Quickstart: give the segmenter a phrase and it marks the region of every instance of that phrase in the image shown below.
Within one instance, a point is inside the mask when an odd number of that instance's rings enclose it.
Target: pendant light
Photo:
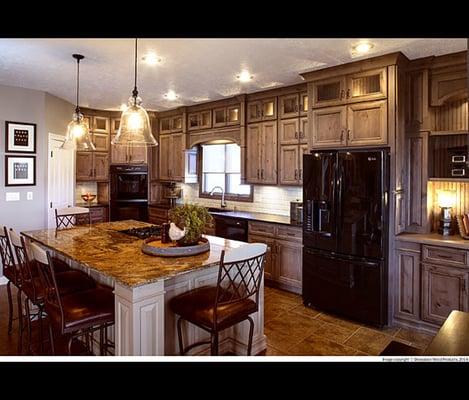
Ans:
[[[117,134],[111,142],[112,145],[125,145],[134,147],[155,146],[158,144],[152,134],[151,130],[150,119],[145,109],[141,106],[142,100],[138,95],[137,84],[137,39],[135,39],[135,53],[134,76],[134,88],[131,96],[129,99],[127,108],[122,112],[119,129]]]
[[[66,139],[62,146],[64,148],[74,148],[78,151],[94,151],[95,147],[90,136],[88,123],[84,119],[79,107],[79,84],[80,62],[85,57],[80,54],[72,54],[73,58],[77,60],[77,83],[76,106],[72,121],[68,125]]]

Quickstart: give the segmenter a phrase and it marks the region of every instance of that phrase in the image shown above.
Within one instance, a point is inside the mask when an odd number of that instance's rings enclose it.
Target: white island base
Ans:
[[[148,356],[179,355],[179,350],[176,324],[177,316],[171,312],[168,304],[171,298],[198,287],[209,285],[216,285],[219,266],[213,266],[178,275],[172,278],[132,288],[115,283],[115,336],[115,356]],[[230,353],[238,355],[247,355],[247,347],[249,331],[249,321],[244,321],[219,333],[219,355]],[[255,324],[252,346],[252,355],[256,355],[266,349],[266,338],[264,334],[264,298],[263,279],[260,286],[259,303],[259,311],[251,315]],[[195,342],[209,340],[210,336],[207,332],[186,321],[182,323],[184,345],[187,346]],[[194,347],[187,355],[210,355],[210,344]]]

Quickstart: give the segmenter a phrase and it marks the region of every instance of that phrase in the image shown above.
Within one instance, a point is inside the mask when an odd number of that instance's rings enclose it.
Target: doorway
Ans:
[[[48,194],[47,211],[48,219],[47,224],[49,229],[55,228],[55,209],[74,205],[75,159],[75,153],[74,149],[64,149],[60,147],[65,140],[65,136],[49,133],[48,142]]]

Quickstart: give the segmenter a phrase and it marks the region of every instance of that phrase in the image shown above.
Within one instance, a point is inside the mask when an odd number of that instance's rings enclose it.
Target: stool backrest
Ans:
[[[44,300],[47,307],[53,307],[56,311],[60,313],[62,326],[63,329],[64,319],[63,308],[59,290],[58,289],[53,262],[53,259],[48,251],[45,250],[35,243],[31,243],[30,247],[32,259],[36,262],[41,280],[44,288]]]
[[[15,252],[18,267],[20,274],[22,284],[31,284],[33,291],[33,295],[35,299],[38,288],[37,288],[33,278],[34,278],[36,270],[29,259],[28,254],[26,248],[26,244],[23,236],[21,236],[12,229],[11,228],[9,232],[11,243]]]
[[[235,302],[240,301],[255,295],[255,301],[258,305],[260,282],[261,282],[267,249],[267,245],[262,243],[247,244],[227,252],[223,251],[221,256],[220,265],[217,283],[217,292],[214,312],[216,312],[218,306]]]
[[[10,240],[7,229],[4,225],[2,232],[0,230],[0,255],[2,264],[4,269],[8,269],[13,272],[15,281],[18,281],[17,270],[15,266],[15,262]]]
[[[91,224],[91,216],[89,208],[79,207],[67,207],[60,209],[55,209],[56,228],[59,229],[69,228],[73,227],[77,225],[76,217],[79,215],[83,215],[88,214],[88,220]]]

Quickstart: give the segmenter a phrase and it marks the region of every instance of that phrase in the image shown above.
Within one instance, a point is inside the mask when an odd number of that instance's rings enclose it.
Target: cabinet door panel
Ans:
[[[159,139],[159,168],[159,179],[166,180],[170,180],[170,165],[171,139],[171,135],[162,135]]]
[[[94,175],[96,180],[108,180],[109,176],[109,157],[108,153],[100,153],[96,152],[95,154],[94,152]]]
[[[261,138],[262,128],[261,124],[250,124],[247,129],[246,140],[246,182],[251,183],[257,183],[261,181],[260,177],[260,173],[261,149]]]
[[[120,118],[112,118],[111,121],[111,133],[113,134],[117,134],[120,126]]]
[[[323,109],[315,110],[312,113],[312,122],[313,126],[312,133],[312,147],[329,147],[340,146],[345,143],[346,110],[346,107],[332,107]]]
[[[468,311],[468,298],[467,294],[468,278],[469,273],[465,270],[444,266],[438,266],[424,263],[422,266],[422,272],[423,276],[422,283],[423,300],[422,305],[422,319],[429,322],[442,325],[452,310]]]
[[[300,116],[306,116],[308,111],[309,105],[309,99],[307,93],[308,92],[303,92],[301,93],[300,94],[300,105],[299,103]]]
[[[222,107],[223,108],[214,109],[213,112],[213,126],[216,127],[225,126],[227,121],[226,108]]]
[[[171,132],[178,132],[182,131],[182,116],[180,115],[176,116],[171,118],[171,126],[170,128]]]
[[[297,144],[299,141],[299,121],[298,117],[293,119],[280,120],[279,133],[279,144]]]
[[[420,320],[420,253],[403,250],[397,250],[396,254],[397,258],[398,271],[397,280],[397,293],[395,298],[396,310],[396,314],[407,319]]]
[[[262,100],[262,118],[263,120],[267,120],[276,119],[277,117],[277,98],[272,98],[270,99],[266,99]]]
[[[249,238],[248,239],[250,243],[265,243],[268,247],[265,260],[264,269],[264,275],[266,279],[272,280],[276,280],[275,261],[275,253],[274,255],[275,247],[275,239],[262,236],[254,235],[249,234]]]
[[[111,143],[111,163],[114,164],[124,164],[128,162],[128,153],[127,146],[120,146],[112,145]],[[115,136],[114,134],[112,138],[116,137]]]
[[[145,147],[128,147],[128,162],[131,163],[138,164],[142,164],[147,162],[147,148]]]
[[[235,125],[240,123],[240,107],[238,106],[232,106],[227,108],[227,117],[226,115],[227,121],[227,125]]]
[[[160,134],[170,133],[171,131],[171,118],[169,117],[165,118],[161,118],[160,121]]]
[[[279,110],[281,118],[290,118],[295,117],[299,115],[299,94],[292,94],[290,95],[286,95],[279,98],[280,105],[279,106],[280,110]]]
[[[95,146],[95,150],[98,151],[107,152],[109,149],[109,136],[110,135],[106,134],[93,133],[93,142]]]
[[[182,181],[184,173],[184,161],[183,134],[173,134],[171,138],[171,161],[172,159],[171,166],[171,179],[177,181]]]
[[[301,290],[302,286],[302,245],[294,242],[280,240],[276,240],[277,249],[276,253],[278,276],[278,282],[297,288]]]
[[[264,122],[262,125],[262,145],[261,152],[262,150],[261,165],[261,182],[267,184],[277,184],[277,123],[275,122]]]
[[[347,84],[346,101],[349,102],[373,100],[387,97],[387,72],[385,67],[380,69],[362,72],[347,76]]]
[[[279,153],[280,159],[280,176],[279,183],[286,185],[299,185],[299,145],[281,145]]]
[[[303,183],[303,175],[304,171],[303,164],[303,155],[309,153],[309,146],[307,145],[300,145],[299,164],[299,184],[302,185]]]
[[[387,144],[387,103],[386,99],[381,101],[360,103],[348,106],[347,127],[348,127],[347,136],[347,141],[348,145],[353,146],[383,144]]]
[[[110,131],[110,118],[104,117],[94,116],[93,119],[93,132],[104,133],[109,133]]]
[[[309,126],[307,117],[301,117],[299,121],[299,139],[301,144],[307,144],[308,142]]]
[[[77,152],[76,157],[76,180],[93,180],[93,152]]]
[[[247,107],[248,109],[248,113],[247,118],[248,122],[256,122],[262,120],[262,105],[260,101],[255,101],[253,102],[249,102]]]
[[[320,107],[336,105],[343,104],[345,101],[345,77],[336,77],[314,82],[311,85],[312,97],[312,107]]]

